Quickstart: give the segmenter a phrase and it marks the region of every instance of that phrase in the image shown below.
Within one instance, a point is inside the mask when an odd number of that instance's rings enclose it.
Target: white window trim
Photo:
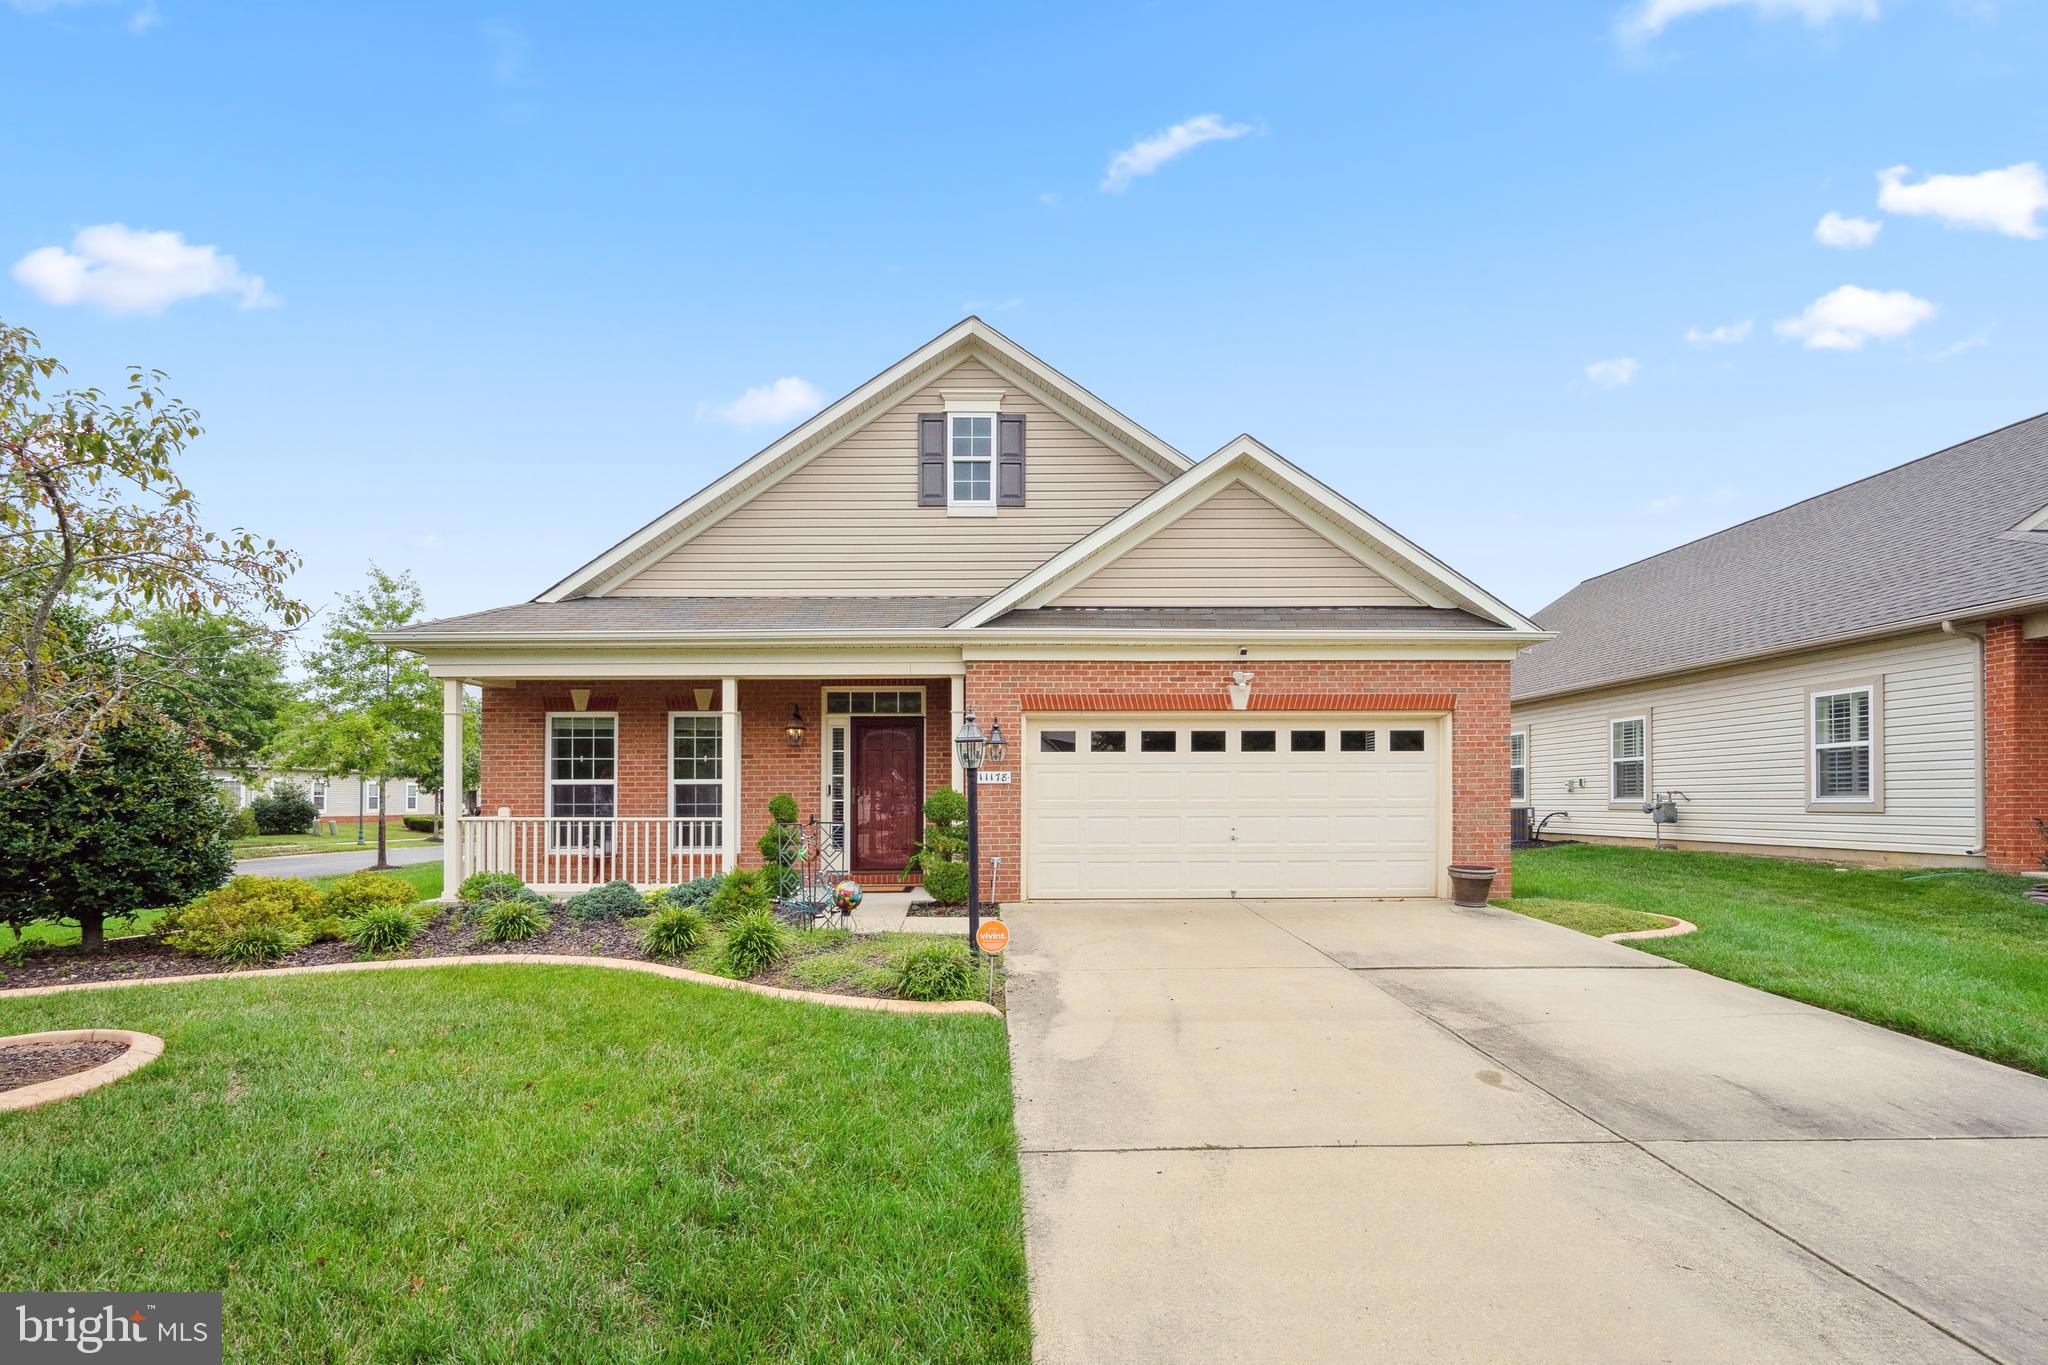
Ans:
[[[416,813],[419,809],[419,800],[420,792],[418,782],[409,780],[405,784],[404,802],[405,813]]]
[[[673,850],[689,852],[713,850],[723,846],[726,823],[730,817],[725,808],[725,778],[728,764],[723,723],[719,713],[699,711],[670,711],[667,720],[668,743],[667,792],[666,802],[670,826],[669,840]],[[676,777],[676,720],[682,717],[714,723],[719,739],[718,776],[714,779],[680,779]],[[676,800],[677,788],[682,785],[712,786],[720,789],[719,839],[709,844],[697,846],[682,845],[677,838],[682,820],[700,820],[706,817],[679,815]]]
[[[1884,698],[1882,677],[1870,677],[1808,688],[1805,693],[1805,721],[1806,810],[1811,813],[1882,813],[1884,809],[1884,784],[1883,767],[1884,733],[1883,720]],[[1818,738],[1815,705],[1820,698],[1864,692],[1869,696],[1869,726],[1867,744],[1870,755],[1870,792],[1864,796],[1842,796],[1824,797],[1819,794]],[[1854,747],[1850,745],[1834,745],[1828,747]]]
[[[545,713],[543,735],[543,819],[547,834],[547,846],[550,852],[580,852],[590,850],[590,845],[556,843],[557,821],[596,820],[604,817],[555,816],[553,812],[553,791],[557,785],[587,785],[571,779],[556,780],[552,774],[552,754],[553,723],[558,718],[608,719],[612,722],[614,746],[614,776],[609,781],[613,791],[613,822],[619,818],[618,770],[621,757],[621,728],[617,711],[553,711]]]
[[[1615,715],[1608,718],[1609,752],[1607,763],[1609,782],[1608,802],[1610,806],[1626,809],[1637,809],[1653,800],[1651,721],[1651,713],[1646,710],[1640,713]],[[1631,722],[1640,723],[1642,730],[1642,754],[1639,760],[1620,758],[1615,751],[1616,727]],[[1616,770],[1620,763],[1641,761],[1643,771],[1642,792],[1639,797],[1625,798],[1617,793]]]
[[[946,483],[948,515],[979,516],[995,516],[997,509],[997,493],[1001,419],[997,410],[956,411],[949,406],[945,416]],[[990,423],[990,446],[987,460],[989,476],[989,497],[985,500],[960,500],[955,497],[954,423],[961,419],[984,418]],[[967,457],[975,463],[981,462],[979,457]]]
[[[1510,731],[1510,805],[1526,806],[1530,804],[1528,774],[1528,730]],[[1514,794],[1513,777],[1518,770],[1522,777],[1522,793],[1518,796]],[[1514,744],[1518,739],[1521,745],[1522,759],[1520,763],[1514,762]]]
[[[819,811],[821,824],[832,830],[836,839],[843,843],[848,810],[851,802],[851,713],[827,711],[828,693],[870,689],[820,688],[819,709],[821,719]],[[831,764],[835,730],[839,733],[842,742],[843,780],[846,784],[842,794],[838,819],[834,820]]]
[[[364,794],[365,814],[372,813],[383,814],[381,785],[377,780],[361,779],[361,789]]]
[[[317,814],[324,815],[326,810],[327,784],[325,778],[314,780],[309,786],[309,798],[314,806]]]

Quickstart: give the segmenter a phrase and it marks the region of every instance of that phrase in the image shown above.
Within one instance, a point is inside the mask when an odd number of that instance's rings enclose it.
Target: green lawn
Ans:
[[[2028,879],[1973,871],[1840,868],[1826,864],[1733,855],[1577,845],[1516,852],[1513,883],[1518,898],[1590,903],[1679,916],[1700,926],[1699,934],[1630,944],[1711,973],[2048,1075],[2048,909],[2020,898]]]
[[[1519,897],[1510,901],[1495,902],[1500,906],[1596,937],[1617,933],[1669,928],[1667,921],[1652,914],[1599,903],[1531,897]]]
[[[341,826],[338,834],[332,837],[321,834],[299,835],[257,835],[233,841],[234,856],[238,859],[353,851],[360,847],[366,850],[375,849],[376,833],[374,829],[365,829],[363,844],[357,842],[355,826],[351,823]],[[432,836],[396,828],[387,832],[386,847],[416,846],[432,842]]]
[[[136,1075],[76,1100],[0,1118],[0,1282],[91,1290],[135,1287],[224,1291],[227,1358],[240,1361],[485,1360],[1027,1360],[1030,1351],[1018,1181],[1002,1020],[985,1016],[903,1017],[795,1005],[603,969],[507,966],[193,984],[0,1002],[0,1033],[104,1025],[145,1029],[167,1039],[167,1055]]]

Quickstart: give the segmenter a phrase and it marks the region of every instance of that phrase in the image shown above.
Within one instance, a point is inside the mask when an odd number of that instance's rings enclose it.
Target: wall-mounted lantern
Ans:
[[[799,706],[793,706],[790,722],[784,730],[791,748],[801,747],[805,734],[805,725]]]

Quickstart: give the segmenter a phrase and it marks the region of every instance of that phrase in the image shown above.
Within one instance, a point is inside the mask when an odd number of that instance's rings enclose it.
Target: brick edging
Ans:
[[[167,984],[381,970],[490,965],[572,965],[631,971],[791,1001],[840,1008],[902,1014],[983,1014],[1001,1017],[1001,1011],[982,1001],[916,1002],[811,992],[730,979],[657,962],[586,955],[550,954],[489,954],[324,964],[32,987],[0,992],[0,1000]],[[100,1030],[111,1037],[121,1031]]]
[[[1697,926],[1683,919],[1654,912],[1643,912],[1667,921],[1666,927],[1656,929],[1619,932],[1602,936],[1603,941],[1619,942],[1680,936],[1698,932]]]
[[[0,1093],[0,1112],[23,1110],[83,1094],[111,1083],[137,1071],[162,1055],[166,1044],[155,1035],[126,1030],[94,1028],[79,1030],[61,1030],[0,1037],[0,1045],[39,1042],[122,1042],[128,1050],[96,1067]],[[60,987],[39,990],[67,989]]]

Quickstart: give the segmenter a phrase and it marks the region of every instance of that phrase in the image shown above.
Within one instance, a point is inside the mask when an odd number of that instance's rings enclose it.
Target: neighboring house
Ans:
[[[2039,869],[2044,848],[2034,820],[2048,814],[2048,414],[1930,455],[1585,582],[1536,616],[1558,639],[1529,649],[1514,665],[1512,784],[1535,820],[1562,811],[1547,832],[1558,837],[1646,841],[1653,831],[1642,805],[1659,792],[1684,792],[1666,836],[1683,845],[1875,861]]]
[[[1508,607],[1247,436],[1195,464],[978,319],[961,322],[526,603],[408,627],[379,638],[419,652],[445,685],[447,754],[459,760],[461,684],[482,688],[482,812],[447,843],[447,886],[474,870],[505,870],[551,888],[621,877],[645,887],[754,862],[770,796],[787,791],[859,877],[896,881],[920,839],[922,799],[961,778],[952,740],[970,706],[983,732],[999,724],[1009,748],[979,784],[987,894],[1000,898],[1442,895],[1449,861],[1508,866],[1507,687],[1513,653],[1542,634]]]
[[[381,786],[356,774],[331,777],[304,771],[267,771],[248,776],[223,770],[212,770],[209,774],[226,801],[236,807],[248,807],[280,780],[288,781],[306,789],[322,820],[374,820],[381,815],[388,820],[397,820],[408,814],[434,814],[438,808],[438,796],[415,781],[392,779]]]

